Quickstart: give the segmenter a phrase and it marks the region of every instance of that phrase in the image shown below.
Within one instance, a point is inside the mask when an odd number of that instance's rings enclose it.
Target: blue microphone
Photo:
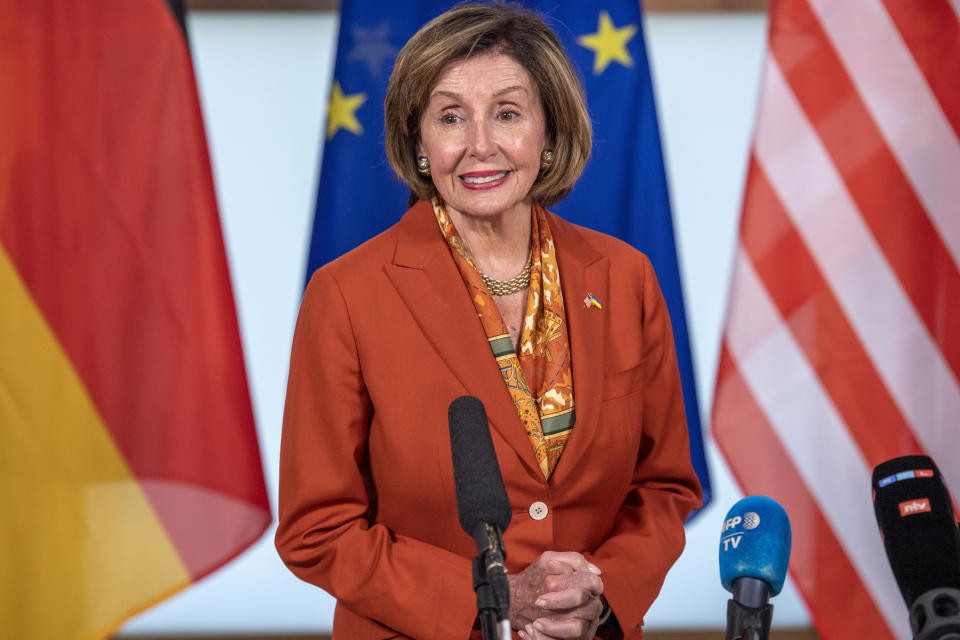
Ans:
[[[719,547],[719,565],[722,585],[734,595],[728,603],[726,640],[768,640],[773,608],[768,599],[780,593],[786,576],[791,546],[791,531],[788,516],[780,504],[769,498],[761,496],[749,496],[737,502],[727,513],[722,528]]]

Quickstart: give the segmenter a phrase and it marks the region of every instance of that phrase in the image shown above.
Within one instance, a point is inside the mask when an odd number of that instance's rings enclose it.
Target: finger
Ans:
[[[560,640],[560,637],[549,635],[541,630],[535,628],[533,623],[526,625],[524,633],[525,640]]]
[[[551,575],[557,575],[568,576],[574,573],[576,569],[565,561],[557,559],[544,560],[543,567],[546,574]]]
[[[546,610],[568,610],[583,606],[593,600],[599,601],[599,596],[586,589],[576,587],[554,592],[547,593],[540,596],[534,604]]]
[[[604,586],[600,576],[592,573],[587,573],[582,571],[578,571],[570,574],[560,575],[549,575],[544,577],[543,582],[545,592],[557,592],[571,588],[581,588],[587,590],[591,593],[600,596],[603,592]]]
[[[581,638],[590,627],[593,622],[581,619],[576,619],[552,620],[548,618],[538,618],[532,625],[534,630],[550,638]]]
[[[600,575],[601,571],[598,567],[588,561],[582,554],[575,552],[564,552],[548,551],[543,553],[540,557],[547,561],[552,561],[559,562],[566,565],[575,570],[586,571]]]
[[[555,608],[557,609],[541,608],[537,610],[543,613],[539,617],[548,618],[552,620],[577,619],[581,619],[589,621],[598,620],[603,610],[603,605],[600,598],[593,598],[581,605],[569,608]]]

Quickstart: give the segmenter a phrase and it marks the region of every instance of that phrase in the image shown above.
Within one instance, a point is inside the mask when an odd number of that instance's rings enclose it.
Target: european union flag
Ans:
[[[594,125],[594,144],[587,168],[569,197],[550,208],[565,219],[621,238],[650,256],[670,311],[684,393],[693,464],[703,486],[705,506],[711,497],[668,194],[650,76],[643,35],[641,6],[637,0],[612,0],[594,3],[528,0],[522,4],[539,11],[560,37],[573,63],[580,68]],[[328,111],[320,182],[307,274],[395,223],[406,209],[408,188],[392,174],[384,152],[383,102],[394,58],[408,38],[426,22],[455,4],[448,1],[343,0],[335,70]]]

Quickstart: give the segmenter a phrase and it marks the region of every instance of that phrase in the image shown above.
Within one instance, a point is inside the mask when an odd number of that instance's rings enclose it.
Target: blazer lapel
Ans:
[[[587,244],[574,226],[550,213],[550,222],[556,248],[571,350],[576,418],[573,430],[553,474],[554,482],[561,482],[574,471],[580,459],[587,450],[599,424],[606,341],[606,328],[605,315],[614,311],[606,306],[601,310],[593,305],[587,306],[584,301],[588,294],[594,295],[605,306],[609,299],[609,260],[595,251]]]
[[[469,395],[477,396],[484,404],[489,423],[517,453],[527,467],[543,479],[533,450],[493,357],[478,315],[466,289],[459,271],[439,230],[430,203],[419,202],[398,223],[398,239],[393,263],[385,267],[386,273],[429,342]]]

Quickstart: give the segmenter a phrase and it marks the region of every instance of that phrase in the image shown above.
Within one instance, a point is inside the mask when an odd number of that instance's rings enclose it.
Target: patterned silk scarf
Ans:
[[[554,470],[574,425],[575,418],[570,350],[555,249],[545,210],[535,200],[532,205],[531,218],[532,262],[528,300],[520,338],[520,355],[515,352],[509,332],[489,291],[472,261],[461,238],[439,199],[435,198],[433,204],[435,215],[479,315],[494,357],[497,362],[520,419],[533,447],[542,473],[547,480]]]

